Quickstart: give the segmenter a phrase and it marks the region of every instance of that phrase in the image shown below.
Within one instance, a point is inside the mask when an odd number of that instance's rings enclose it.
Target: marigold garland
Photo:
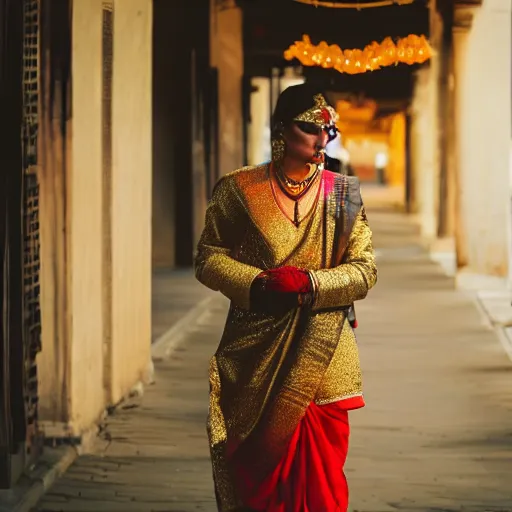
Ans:
[[[409,65],[422,63],[431,58],[432,50],[425,36],[411,34],[404,38],[399,38],[396,44],[391,37],[387,37],[380,44],[375,41],[368,45],[363,50],[357,49],[349,49],[343,50],[337,45],[328,45],[324,40],[317,45],[312,45],[309,35],[304,35],[302,41],[297,41],[284,52],[284,58],[289,61],[297,58],[304,66],[318,66],[335,69],[341,73],[354,74],[377,70],[383,67],[404,63]]]

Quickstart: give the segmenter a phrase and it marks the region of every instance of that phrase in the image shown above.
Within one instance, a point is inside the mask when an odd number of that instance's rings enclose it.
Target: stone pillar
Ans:
[[[438,239],[440,222],[440,216],[445,214],[440,202],[445,199],[441,197],[441,138],[439,114],[439,105],[440,101],[439,88],[441,68],[440,55],[442,48],[442,20],[437,10],[436,1],[432,1],[430,5],[430,41],[433,55],[428,65],[420,69],[416,74],[416,80],[410,120],[410,136],[411,152],[410,156],[412,188],[410,202],[413,209],[417,214],[421,229],[422,236],[434,259],[438,259],[438,253],[452,253],[448,258],[453,259],[453,251],[450,244]]]
[[[456,157],[459,181],[459,220],[457,232],[457,242],[459,269],[457,279],[460,286],[474,288],[502,287],[506,285],[509,274],[511,219],[510,164],[511,116],[511,5],[509,0],[486,0],[481,7],[457,7],[455,13],[454,40],[455,74]]]
[[[151,333],[151,291],[152,135],[152,0],[114,0],[114,43],[112,109],[112,131],[113,149],[112,172],[112,315],[111,379],[110,403],[115,403],[124,396],[137,381],[145,379],[150,357]]]
[[[48,437],[78,436],[99,418],[104,409],[103,378],[102,211],[102,148],[101,144],[102,96],[102,0],[73,0],[71,27],[65,25],[69,11],[47,6],[45,12],[45,28],[49,31],[61,30],[58,43],[44,39],[43,48],[41,155],[41,265],[42,351],[38,357],[38,367],[41,427]],[[72,80],[66,81],[66,68],[70,64]]]
[[[151,56],[152,0],[118,0],[114,1],[113,81],[111,99],[103,90],[103,0],[74,0],[70,25],[66,25],[70,10],[46,2],[44,35],[59,29],[59,40],[45,37],[42,44],[41,121],[40,153],[41,157],[41,264],[42,350],[38,357],[41,426],[47,437],[82,436],[98,421],[108,405],[116,403],[139,381],[145,379],[150,357],[151,323]],[[112,159],[104,137],[110,127],[110,116],[104,115],[111,100],[112,106]]]
[[[212,0],[211,4],[211,66],[218,68],[219,84],[218,83],[219,105],[219,164],[221,176],[238,168],[243,164],[243,126],[242,97],[242,82],[244,66],[243,59],[243,36],[242,11],[233,0],[226,1],[221,4]]]
[[[386,183],[391,186],[398,187],[403,187],[405,183],[406,149],[405,143],[406,141],[406,118],[404,113],[398,113],[393,116],[391,123],[391,128],[389,136],[389,162],[386,171]]]
[[[438,168],[436,160],[437,147],[436,140],[436,131],[435,84],[433,78],[436,69],[432,66],[420,69],[416,74],[416,79],[411,114],[412,129],[411,134],[412,156],[412,165],[414,174],[415,192],[415,197],[417,208],[417,212],[423,238],[430,244],[437,238],[438,185]]]
[[[454,160],[455,176],[454,181],[457,188],[457,192],[454,203],[454,227],[457,269],[466,267],[468,260],[464,213],[462,206],[462,198],[464,191],[467,186],[462,183],[465,178],[465,173],[461,167],[461,139],[460,120],[463,116],[461,111],[464,107],[462,102],[463,96],[463,89],[461,85],[464,81],[465,69],[465,59],[461,56],[466,55],[467,51],[468,36],[471,25],[473,15],[472,10],[463,10],[457,9],[457,15],[454,21],[453,31],[454,75],[453,81],[454,87],[454,104],[453,108],[454,116],[454,135],[453,139],[454,145]]]
[[[68,8],[58,19],[51,8],[55,6],[44,2],[41,6],[41,23],[45,28],[40,39],[40,90],[39,105],[41,114],[38,135],[38,146],[40,195],[39,206],[40,240],[41,328],[42,350],[37,356],[39,424],[43,431],[58,425],[62,428],[69,416],[69,386],[70,382],[68,348],[70,341],[67,318],[68,307],[67,284],[68,253],[67,248],[67,215],[69,211],[67,196],[67,177],[70,164],[71,120],[68,114],[70,100],[71,78],[64,73],[50,73],[51,69],[69,68],[71,64],[71,39],[68,34],[71,27]],[[53,46],[49,34],[55,23],[60,28],[58,44]]]
[[[448,75],[445,86],[448,89],[444,91],[443,106],[446,110],[441,118],[444,123],[443,135],[445,138],[443,150],[446,152],[443,155],[444,162],[445,198],[446,204],[444,210],[445,218],[441,220],[440,229],[441,236],[445,236],[451,238],[455,244],[457,224],[459,189],[455,152],[456,145],[455,128],[454,81],[453,58],[453,49],[451,50]]]
[[[508,289],[512,288],[512,226],[509,230],[509,258],[508,279]],[[509,197],[511,210],[512,212],[512,137],[510,144],[509,163]]]
[[[439,14],[439,24],[441,28],[439,59],[440,70],[438,87],[439,91],[438,113],[439,127],[439,146],[440,150],[439,217],[438,236],[443,240],[449,239],[454,248],[455,224],[455,204],[457,192],[456,173],[454,162],[454,83],[453,60],[453,5],[445,1],[438,6]],[[450,257],[455,261],[455,251]]]
[[[447,16],[443,17],[439,9],[442,11],[446,8],[438,2],[432,2],[430,14],[431,43],[434,53],[431,63],[430,88],[432,125],[431,130],[432,139],[433,167],[432,199],[434,203],[435,224],[430,227],[436,231],[429,238],[429,249],[431,258],[440,264],[448,275],[453,276],[456,272],[456,256],[453,226],[455,184],[453,180],[454,171],[449,166],[449,152],[452,116],[448,117],[450,79],[445,76],[449,69],[449,62],[450,56],[447,52],[445,30],[451,30],[451,24]]]
[[[420,142],[419,139],[419,124],[415,109],[412,107],[408,109],[408,162],[409,166],[408,173],[408,180],[407,184],[408,190],[408,198],[409,202],[408,207],[408,213],[418,215],[420,198],[419,185],[418,181],[420,176],[420,169],[418,168],[420,164],[420,159],[418,154]]]
[[[271,158],[270,136],[270,120],[271,116],[270,107],[270,80],[265,77],[257,77],[252,79],[251,83],[253,88],[250,101],[251,109],[251,120],[249,130],[249,165],[255,165],[260,164]]]
[[[73,119],[71,165],[68,190],[70,206],[68,250],[70,255],[69,292],[71,309],[69,318],[70,332],[71,418],[76,429],[86,428],[99,417],[104,408],[103,381],[103,330],[102,259],[102,153],[100,128],[102,123],[102,0],[79,0],[73,2],[72,49]]]

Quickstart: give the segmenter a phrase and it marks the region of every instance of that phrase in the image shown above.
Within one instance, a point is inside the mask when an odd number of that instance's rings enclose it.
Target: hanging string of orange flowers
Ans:
[[[383,67],[404,63],[409,65],[422,63],[431,58],[432,50],[425,36],[420,36],[411,34],[404,38],[399,38],[396,43],[389,37],[385,38],[380,44],[375,41],[368,45],[363,50],[357,49],[349,49],[343,50],[337,45],[328,45],[324,40],[317,45],[312,44],[309,35],[304,35],[302,41],[297,41],[284,52],[284,58],[289,61],[297,58],[304,66],[318,66],[335,69],[341,73],[354,74],[377,70]]]

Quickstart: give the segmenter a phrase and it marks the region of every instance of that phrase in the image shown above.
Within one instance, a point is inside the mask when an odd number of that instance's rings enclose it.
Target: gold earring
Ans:
[[[285,142],[283,138],[282,137],[272,138],[272,160],[277,163],[282,161],[284,157],[285,151]]]

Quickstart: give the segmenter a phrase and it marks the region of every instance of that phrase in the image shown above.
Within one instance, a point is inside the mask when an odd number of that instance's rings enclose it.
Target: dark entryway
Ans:
[[[2,144],[0,155],[0,411],[0,488],[8,488],[17,480],[23,470],[37,455],[38,450],[33,442],[36,437],[37,403],[37,380],[35,358],[40,343],[38,189],[36,172],[37,153],[38,67],[38,40],[39,8],[37,0],[0,0],[0,101]]]
[[[0,337],[0,488],[9,487],[23,466],[24,439],[26,431],[23,389],[22,294],[22,158],[21,132],[22,110],[22,52],[23,30],[23,3],[18,0],[1,0],[0,5],[0,99],[2,146],[0,154],[0,310],[2,315]]]

